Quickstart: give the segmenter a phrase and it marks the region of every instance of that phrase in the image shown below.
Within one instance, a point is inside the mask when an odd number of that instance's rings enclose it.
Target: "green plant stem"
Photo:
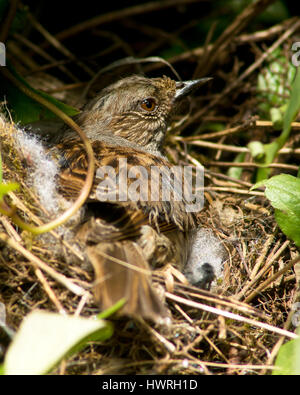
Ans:
[[[85,183],[78,197],[72,206],[60,216],[46,224],[39,226],[34,226],[27,224],[21,220],[15,212],[15,208],[11,208],[2,202],[0,208],[0,212],[12,218],[13,221],[21,228],[29,231],[34,234],[41,234],[47,232],[64,223],[75,214],[78,209],[83,205],[88,196],[92,186],[93,182],[95,167],[95,161],[92,146],[82,130],[73,120],[56,106],[31,90],[21,82],[15,78],[13,74],[7,69],[3,67],[1,71],[4,75],[7,78],[25,94],[50,110],[78,133],[84,144],[87,153],[88,161],[88,168]]]
[[[2,183],[3,176],[2,171],[2,160],[1,149],[1,145],[0,147],[0,183]]]
[[[299,69],[297,69],[296,76],[294,81],[292,85],[291,95],[283,120],[283,128],[282,132],[278,138],[271,143],[264,145],[265,157],[263,163],[261,163],[261,167],[258,171],[257,176],[257,182],[267,178],[270,172],[270,168],[267,167],[272,163],[278,152],[284,145],[288,139],[290,134],[291,125],[296,116],[299,111],[300,105],[300,74]]]

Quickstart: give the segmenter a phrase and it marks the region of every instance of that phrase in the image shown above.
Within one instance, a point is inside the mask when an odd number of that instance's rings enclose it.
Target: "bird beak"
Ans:
[[[200,86],[213,78],[209,77],[206,77],[208,78],[203,78],[195,80],[183,81],[177,81],[176,84],[176,91],[174,99],[177,101],[178,100],[190,94],[200,87]]]

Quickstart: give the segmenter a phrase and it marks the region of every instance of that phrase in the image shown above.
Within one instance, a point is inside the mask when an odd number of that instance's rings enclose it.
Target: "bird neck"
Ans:
[[[135,119],[132,117],[124,115],[119,117],[114,117],[107,125],[109,133],[115,136],[119,136],[139,146],[139,147],[152,153],[157,151],[162,152],[165,139],[166,129],[166,125],[164,121],[158,118],[155,118],[150,120],[146,120],[141,117]]]
[[[165,138],[165,130],[160,129],[149,132],[144,132],[136,128],[129,129],[111,129],[109,132],[115,136],[119,136],[130,142],[131,142],[138,146],[144,150],[151,152],[155,152],[157,151],[162,152]]]
[[[128,142],[130,146],[141,149],[150,153],[162,155],[166,131],[166,124],[160,120],[154,121],[148,124],[138,120],[134,120],[124,115],[120,116],[108,117],[107,114],[100,114],[96,112],[85,112],[78,115],[76,119],[87,135],[92,141],[97,140],[102,140],[101,136],[106,135],[110,140],[112,144],[115,137],[117,142],[119,138]]]

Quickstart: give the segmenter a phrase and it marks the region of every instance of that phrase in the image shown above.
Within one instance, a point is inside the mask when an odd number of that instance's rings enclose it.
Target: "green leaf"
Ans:
[[[0,100],[4,97],[6,99],[13,118],[16,123],[19,122],[24,125],[30,123],[42,120],[55,119],[56,115],[26,95],[0,74]],[[79,111],[73,107],[70,106],[63,103],[49,95],[33,88],[15,71],[11,65],[8,65],[10,72],[30,90],[41,96],[54,104],[65,113],[70,116],[76,115]]]
[[[124,297],[114,304],[114,305],[98,314],[97,317],[99,319],[105,319],[109,317],[115,313],[120,309],[121,309],[126,302],[126,300]]]
[[[261,142],[257,141],[253,141],[248,144],[248,145],[251,155],[255,160],[259,161],[264,158],[265,154],[264,146]]]
[[[284,112],[280,109],[282,108],[271,108],[270,111],[270,117],[273,124],[273,126],[275,130],[279,130],[282,128],[283,118],[283,114]],[[281,106],[284,107],[286,106]]]
[[[275,363],[276,369],[271,373],[274,375],[300,375],[300,337],[289,341],[280,347]]]
[[[293,240],[298,247],[300,247],[300,179],[287,174],[281,174],[271,178],[268,180],[264,180],[256,184],[253,188],[256,188],[262,185],[266,186],[265,194],[275,209],[275,217],[280,228],[289,238]]]
[[[281,229],[286,235],[289,238],[293,240],[298,247],[300,247],[300,217],[295,215],[290,214],[287,217],[286,213],[283,212],[279,210],[275,210],[275,218],[278,224]]]
[[[268,24],[270,23],[271,25],[276,24],[290,17],[288,7],[285,1],[275,1],[266,8],[263,12],[258,15],[256,20],[264,24]]]
[[[240,179],[243,169],[242,167],[237,167],[233,166],[228,169],[227,174],[228,176],[236,179]],[[237,155],[234,160],[234,163],[239,163],[244,162],[245,158],[245,153],[242,152],[242,153],[237,154]]]
[[[282,48],[280,46],[270,54],[266,62],[266,65],[260,73],[259,73],[257,81],[257,89],[258,107],[260,115],[264,118],[271,119],[274,124],[275,120],[275,128],[282,129],[282,116],[284,112],[280,109],[288,103],[289,97],[290,99],[291,86],[294,80],[296,68],[286,57]]]
[[[288,104],[287,109],[284,115],[283,122],[283,133],[279,136],[278,140],[279,140],[281,145],[280,148],[282,147],[286,140],[289,134],[291,126],[291,124],[294,120],[298,113],[300,109],[300,75],[299,68],[297,68],[296,76],[294,81],[292,85],[291,94],[291,96]]]
[[[271,164],[278,150],[278,145],[276,140],[271,143],[263,145],[264,151],[264,156],[261,155],[259,159],[261,160],[256,160],[256,162],[262,165],[262,167],[258,168],[257,172],[256,177],[257,182],[264,180],[268,178],[271,172],[271,169],[265,166]]]
[[[0,186],[0,202],[3,198],[3,196],[10,192],[18,189],[19,188],[19,184],[17,183],[6,183],[8,184],[1,183]]]
[[[272,163],[278,152],[283,146],[286,142],[290,134],[291,124],[300,110],[300,73],[298,68],[297,70],[296,77],[292,84],[290,99],[286,107],[284,106],[277,111],[273,111],[273,115],[275,115],[277,120],[280,125],[279,112],[282,111],[286,108],[283,117],[283,128],[282,132],[278,138],[271,143],[263,145],[264,153],[264,158],[262,154],[255,158],[256,162],[262,165],[262,167],[258,169],[256,177],[257,182],[268,178],[271,170],[267,166]],[[251,144],[254,144],[254,142],[249,144],[249,148],[251,148]],[[253,148],[251,152],[252,154]]]
[[[90,341],[103,341],[110,337],[113,331],[110,323],[97,319],[70,316],[41,311],[32,311],[23,321],[13,341],[9,347],[4,362],[4,371],[6,375],[10,375],[25,374],[30,375],[45,374],[53,369],[61,359],[67,357],[83,348]]]
[[[2,184],[3,178],[3,174],[2,163],[2,159],[1,150],[0,152],[0,185]],[[1,201],[1,196],[0,199]]]

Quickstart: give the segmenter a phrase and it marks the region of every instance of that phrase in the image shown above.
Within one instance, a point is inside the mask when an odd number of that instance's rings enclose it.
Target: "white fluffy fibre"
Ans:
[[[220,280],[223,276],[223,266],[226,259],[226,251],[220,240],[215,236],[211,230],[204,228],[199,228],[194,235],[194,236],[190,254],[185,270],[186,276],[191,284],[198,286],[201,288],[210,288],[210,284],[215,280]]]
[[[58,169],[56,164],[47,154],[40,140],[36,136],[28,134],[20,128],[16,128],[15,140],[28,163],[29,169],[29,179],[36,191],[39,199],[44,208],[51,214],[57,213],[59,208],[58,201],[58,195],[56,191],[56,176],[58,173]]]

